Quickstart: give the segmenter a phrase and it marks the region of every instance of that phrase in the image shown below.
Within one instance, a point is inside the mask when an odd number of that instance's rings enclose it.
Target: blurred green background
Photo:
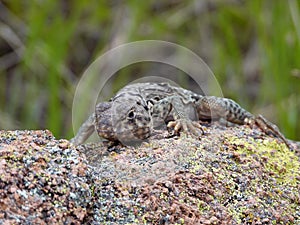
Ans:
[[[216,76],[226,97],[232,98],[245,108],[256,114],[260,113],[276,124],[288,138],[299,140],[300,124],[300,2],[296,0],[285,1],[277,0],[251,0],[247,1],[237,0],[199,0],[194,1],[184,0],[140,1],[136,0],[122,1],[77,0],[69,1],[48,0],[42,1],[24,1],[11,0],[0,2],[0,129],[50,129],[57,138],[70,138],[73,134],[71,122],[72,101],[76,86],[83,72],[95,58],[115,46],[132,41],[153,39],[173,42],[188,48],[198,54],[210,67]],[[147,73],[147,67],[136,65],[115,79],[113,86],[115,90],[137,73]]]

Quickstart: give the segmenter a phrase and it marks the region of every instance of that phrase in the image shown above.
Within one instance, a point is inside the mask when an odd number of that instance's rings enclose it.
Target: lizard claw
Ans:
[[[200,124],[195,121],[193,121],[185,119],[177,119],[179,120],[171,121],[169,122],[167,126],[169,128],[173,128],[175,134],[177,134],[181,131],[180,130],[187,133],[190,133],[196,136],[199,136],[204,134],[204,130]]]
[[[261,115],[258,115],[254,120],[256,125],[266,133],[270,133],[270,131],[274,135],[282,140],[286,145],[289,149],[293,149],[289,142],[288,141],[284,136],[279,130],[278,127],[270,122]]]

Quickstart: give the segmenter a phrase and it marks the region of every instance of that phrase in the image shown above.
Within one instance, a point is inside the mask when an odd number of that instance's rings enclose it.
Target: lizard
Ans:
[[[107,102],[101,102],[96,105],[94,113],[83,123],[75,137],[70,140],[75,145],[81,145],[95,130],[99,136],[113,142],[124,142],[141,140],[145,140],[150,137],[156,127],[166,124],[167,128],[173,129],[174,133],[186,132],[198,136],[204,133],[202,126],[196,121],[203,120],[218,120],[222,119],[232,124],[247,125],[253,126],[255,124],[266,133],[270,132],[276,137],[280,139],[291,149],[291,147],[288,141],[275,125],[270,122],[261,115],[255,116],[243,108],[233,100],[228,98],[201,95],[180,87],[176,87],[166,83],[135,83],[126,86]]]

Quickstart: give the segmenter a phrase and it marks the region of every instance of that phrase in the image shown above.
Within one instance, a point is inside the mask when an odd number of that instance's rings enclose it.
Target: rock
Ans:
[[[198,138],[184,136],[171,138],[152,139],[135,147],[115,146],[109,149],[104,144],[90,150],[83,147],[76,148],[64,140],[56,140],[49,131],[0,131],[0,223],[9,224],[179,224],[300,224],[300,164],[298,156],[278,140],[268,136],[256,129],[251,129],[246,126],[233,127],[225,129],[217,125],[207,126],[207,133]]]
[[[0,224],[56,224],[69,223],[81,224],[87,216],[87,210],[92,199],[91,186],[86,161],[83,155],[75,149],[67,148],[59,141],[55,139],[49,131],[0,131]],[[85,169],[85,173],[79,173],[79,171]]]

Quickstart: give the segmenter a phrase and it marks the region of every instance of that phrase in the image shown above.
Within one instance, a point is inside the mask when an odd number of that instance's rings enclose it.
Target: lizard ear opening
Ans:
[[[152,99],[146,101],[147,105],[147,107],[151,115],[153,114],[153,109],[154,103]]]
[[[160,100],[159,96],[156,96],[146,101],[147,104],[149,108],[151,107],[159,101],[160,101]]]
[[[154,104],[153,100],[151,99],[146,101],[148,108],[151,108]]]
[[[160,97],[159,96],[155,96],[153,99],[156,101],[160,101]]]

